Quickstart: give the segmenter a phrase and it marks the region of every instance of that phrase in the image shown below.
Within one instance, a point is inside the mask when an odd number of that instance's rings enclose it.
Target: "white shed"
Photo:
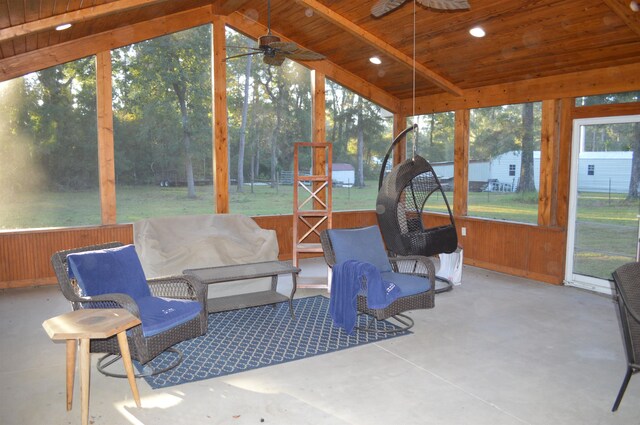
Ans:
[[[629,151],[615,151],[611,152],[581,152],[579,157],[578,174],[578,191],[597,192],[605,192],[624,193],[628,192],[631,175],[633,152]]]
[[[351,187],[355,182],[355,171],[354,167],[350,164],[346,163],[334,163],[332,169],[332,180],[334,184],[347,187]]]

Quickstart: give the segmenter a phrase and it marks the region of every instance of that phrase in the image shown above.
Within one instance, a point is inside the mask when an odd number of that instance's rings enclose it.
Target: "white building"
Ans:
[[[611,152],[580,152],[578,173],[579,191],[624,193],[628,191],[631,172],[633,153],[629,151],[615,151]],[[473,190],[471,182],[481,182],[486,183],[486,191],[515,191],[518,185],[521,169],[521,151],[510,151],[494,158],[490,161],[470,161],[469,172],[470,189]],[[431,164],[440,179],[445,179],[453,177],[453,162],[443,162]],[[534,167],[534,179],[536,190],[539,190],[540,168],[540,151],[533,151]]]
[[[355,171],[354,167],[350,164],[346,163],[334,163],[332,167],[332,180],[334,184],[347,187],[351,187],[355,182]]]

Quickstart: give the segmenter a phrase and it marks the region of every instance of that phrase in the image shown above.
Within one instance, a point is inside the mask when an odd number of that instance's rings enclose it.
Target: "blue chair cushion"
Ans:
[[[137,300],[151,295],[143,270],[133,244],[120,247],[70,254],[67,257],[69,268],[69,276],[76,279],[84,295],[92,296],[110,293],[124,293]]]
[[[160,297],[147,296],[136,300],[140,313],[140,319],[142,323],[142,329],[144,337],[150,337],[187,322],[198,316],[203,306],[199,302],[190,300],[169,299]]]
[[[328,229],[327,233],[331,242],[336,260],[336,263],[340,263],[350,260],[354,260],[373,264],[380,272],[391,272],[392,270],[378,226],[369,226],[369,227],[349,229]]]
[[[402,296],[409,296],[414,295],[428,291],[432,287],[428,279],[420,276],[393,272],[384,272],[380,274],[384,281],[393,282],[400,290]]]

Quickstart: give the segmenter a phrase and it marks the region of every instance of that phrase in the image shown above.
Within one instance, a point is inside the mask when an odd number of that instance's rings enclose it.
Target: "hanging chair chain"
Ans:
[[[416,155],[417,147],[417,139],[418,129],[416,121],[416,109],[415,105],[416,99],[416,0],[414,0],[413,5],[413,58],[412,81],[412,104],[413,112],[412,110],[414,125],[414,130],[412,148],[412,160],[414,160]]]

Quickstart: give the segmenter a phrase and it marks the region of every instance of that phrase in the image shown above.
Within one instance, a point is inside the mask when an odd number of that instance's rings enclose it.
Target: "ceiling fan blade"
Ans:
[[[269,47],[275,49],[278,53],[282,54],[291,59],[306,61],[319,60],[325,59],[324,55],[320,54],[299,46],[294,43],[288,42],[274,42],[269,44]]]
[[[421,4],[426,7],[434,9],[445,10],[449,10],[470,9],[470,6],[467,0],[416,0]]]
[[[266,53],[263,57],[263,62],[268,65],[277,66],[281,66],[284,62],[286,58],[284,54],[278,53],[276,53],[272,55]]]
[[[371,14],[375,17],[380,17],[385,14],[397,8],[403,4],[407,0],[379,0],[371,9]]]
[[[257,51],[246,53],[230,56],[225,58],[225,62],[226,61],[230,59],[233,59],[241,57],[254,55],[262,53],[262,52],[263,51],[259,50]]]
[[[243,46],[227,45],[226,48],[229,49],[237,49],[252,50],[258,51],[262,50],[258,47]]]

